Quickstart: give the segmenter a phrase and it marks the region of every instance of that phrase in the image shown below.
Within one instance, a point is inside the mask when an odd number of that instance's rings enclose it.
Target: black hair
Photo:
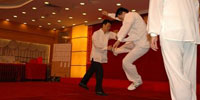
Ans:
[[[130,11],[128,9],[121,7],[119,8],[118,8],[115,14],[115,17],[119,17],[117,16],[120,15],[124,12],[128,13]]]
[[[113,23],[109,20],[105,19],[104,21],[103,19],[102,25],[106,25],[108,23],[112,24]]]

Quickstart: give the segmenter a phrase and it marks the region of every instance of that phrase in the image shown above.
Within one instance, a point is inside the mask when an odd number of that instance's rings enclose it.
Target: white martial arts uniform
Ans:
[[[196,66],[197,48],[196,44],[200,42],[199,27],[198,22],[199,8],[199,4],[198,0],[150,0],[149,12],[148,25],[148,33],[150,33],[152,37],[153,36],[160,35],[160,43],[163,57],[166,70],[170,85],[170,89],[171,95],[172,100],[197,100],[196,95]]]
[[[138,73],[136,67],[136,65],[133,65],[134,62],[142,56],[148,51],[150,46],[148,45],[150,44],[147,38],[146,24],[145,23],[141,16],[138,13],[134,12],[129,12],[125,14],[125,17],[123,21],[122,26],[119,31],[117,35],[119,41],[124,42],[128,42],[126,41],[132,42],[135,44],[134,48],[130,51],[129,52],[125,57],[122,62],[123,68],[128,79],[130,81],[136,84],[138,83],[142,83],[142,81],[141,77]],[[109,13],[108,16],[112,17],[112,18],[116,19],[114,14]],[[128,35],[128,36],[126,39],[125,37]]]

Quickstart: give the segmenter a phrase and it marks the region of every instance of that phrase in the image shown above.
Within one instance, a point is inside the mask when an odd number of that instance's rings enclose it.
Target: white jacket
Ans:
[[[198,20],[199,12],[199,4],[198,0],[150,0],[149,10],[148,23],[148,33],[153,33],[158,35],[162,35],[165,39],[180,41],[191,41],[195,43],[200,43],[199,26]]]
[[[125,14],[125,17],[123,21],[122,26],[119,31],[117,35],[119,41],[124,42],[129,41],[133,41],[135,45],[139,46],[143,48],[147,48],[151,47],[148,45],[150,44],[147,38],[147,34],[148,36],[146,29],[146,24],[140,15],[136,12],[129,12]],[[111,13],[109,13],[108,16],[117,20],[120,20],[116,18],[115,19],[115,14]],[[126,39],[125,37],[128,35],[128,36]]]
[[[112,32],[103,33],[105,32],[101,29],[100,29],[96,31],[95,31],[92,36],[92,48],[91,52],[90,59],[91,60],[101,63],[107,63],[107,54],[108,40],[111,39],[115,39],[116,41],[116,33]]]

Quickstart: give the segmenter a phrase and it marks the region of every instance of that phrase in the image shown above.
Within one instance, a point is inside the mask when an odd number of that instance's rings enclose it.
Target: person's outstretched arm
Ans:
[[[106,11],[102,11],[102,14],[112,19],[120,21],[122,21],[116,17],[115,18],[115,14],[113,13],[109,13]]]

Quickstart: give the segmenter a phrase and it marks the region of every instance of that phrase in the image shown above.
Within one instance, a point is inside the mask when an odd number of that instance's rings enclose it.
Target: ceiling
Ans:
[[[97,23],[101,21],[101,20],[97,18],[102,17],[102,16],[101,12],[97,10],[100,8],[109,12],[115,12],[118,7],[119,6],[116,6],[117,3],[121,3],[121,6],[126,8],[130,10],[134,9],[140,13],[145,13],[147,12],[149,0],[34,0],[22,6],[22,7],[10,9],[0,9],[0,19],[4,20],[9,19],[9,21],[18,22],[16,23],[31,25],[43,28],[51,29],[55,28],[56,29],[60,29],[65,27],[69,27],[74,25],[85,24],[83,23],[92,24]],[[20,3],[18,2],[12,2],[15,1],[24,1],[22,0],[0,0],[0,6],[5,5],[14,5],[14,3]],[[85,3],[85,5],[80,5],[81,2]],[[16,14],[17,18],[12,17]],[[45,4],[45,2],[49,2],[49,4]],[[37,7],[34,11],[33,7]],[[46,18],[41,18],[41,16],[45,17]],[[53,15],[52,12],[56,12]],[[87,13],[84,16],[83,13]],[[68,18],[72,16],[72,19]],[[26,0],[29,1],[31,0]]]
[[[34,0],[0,0],[0,8],[3,9],[9,9],[18,8],[23,6],[33,1]]]

